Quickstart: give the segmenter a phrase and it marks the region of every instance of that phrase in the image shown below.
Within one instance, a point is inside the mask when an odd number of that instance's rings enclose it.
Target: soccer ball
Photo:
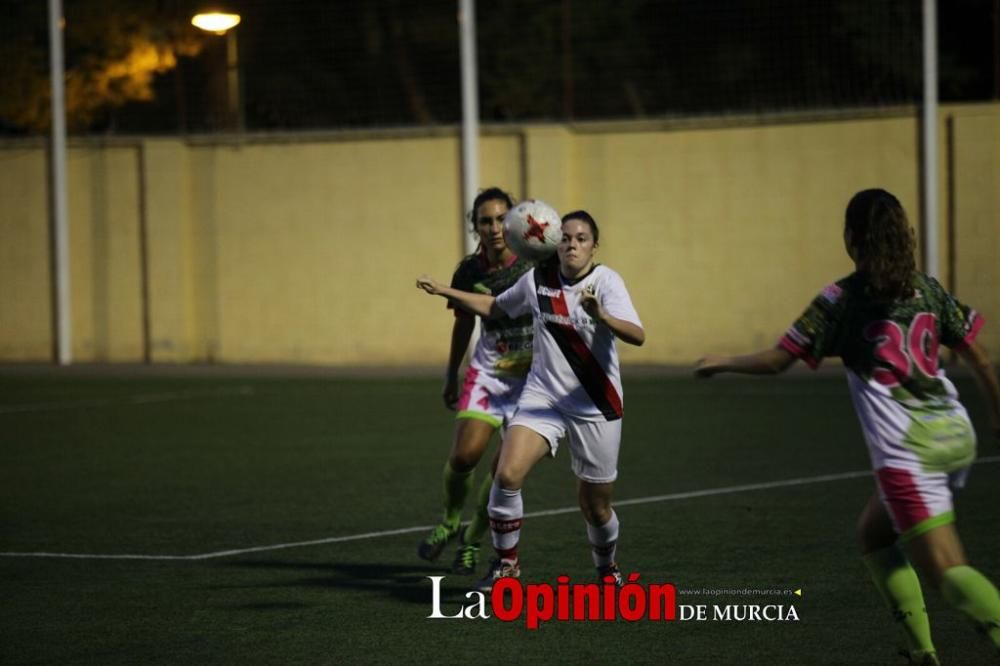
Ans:
[[[550,206],[543,201],[529,199],[519,203],[506,213],[504,220],[504,233],[506,244],[517,256],[530,261],[539,262],[552,256],[562,238],[560,215]]]

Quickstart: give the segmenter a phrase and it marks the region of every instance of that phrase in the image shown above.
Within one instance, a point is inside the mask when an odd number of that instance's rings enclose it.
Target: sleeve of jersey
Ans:
[[[609,270],[603,285],[598,288],[598,296],[604,309],[613,317],[635,324],[641,328],[642,324],[623,279],[616,273]]]
[[[975,310],[957,300],[935,281],[935,286],[940,290],[944,297],[940,320],[941,334],[941,342],[948,347],[959,350],[969,346],[974,341],[985,322],[984,318]]]
[[[804,361],[811,369],[816,369],[824,357],[830,355],[835,337],[838,314],[838,303],[842,294],[838,285],[830,285],[821,292],[799,318],[794,322],[780,339],[777,346]]]
[[[532,272],[530,271],[523,274],[514,285],[497,296],[496,305],[512,319],[528,314],[531,310],[531,299],[534,295]]]

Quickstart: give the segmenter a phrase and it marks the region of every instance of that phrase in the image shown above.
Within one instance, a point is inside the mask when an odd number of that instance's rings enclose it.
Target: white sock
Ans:
[[[587,522],[588,539],[592,546],[592,555],[595,566],[600,567],[608,566],[615,562],[617,543],[619,536],[619,521],[616,513],[612,510],[611,519],[602,526],[596,527]]]
[[[501,488],[495,480],[490,493],[488,508],[493,544],[501,558],[512,559],[517,559],[516,551],[523,518],[523,503],[520,489],[512,490]]]

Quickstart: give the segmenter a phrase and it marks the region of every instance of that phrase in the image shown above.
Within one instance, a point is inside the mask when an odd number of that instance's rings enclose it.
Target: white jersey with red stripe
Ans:
[[[540,267],[526,273],[509,289],[498,296],[496,303],[509,317],[515,318],[531,312],[534,322],[533,360],[519,405],[552,406],[561,412],[584,420],[611,421],[622,417],[623,396],[618,355],[613,332],[606,326],[597,324],[580,305],[584,290],[592,286],[603,308],[612,316],[642,326],[621,275],[606,266],[597,265],[583,278],[570,282],[561,276],[558,266]]]

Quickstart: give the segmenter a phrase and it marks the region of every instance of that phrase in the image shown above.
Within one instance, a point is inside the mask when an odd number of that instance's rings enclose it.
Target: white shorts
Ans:
[[[891,518],[894,527],[903,542],[937,527],[954,521],[953,490],[963,488],[971,468],[966,467],[950,472],[924,472],[884,466],[875,472],[879,495]]]
[[[509,422],[509,426],[520,425],[535,431],[548,441],[551,456],[555,456],[558,449],[558,440],[568,434],[572,472],[581,480],[593,483],[609,483],[615,481],[618,474],[617,465],[622,433],[622,420],[606,421],[586,421],[562,413],[551,407],[521,405]]]
[[[516,411],[517,403],[525,382],[524,378],[509,378],[499,379],[481,370],[470,366],[467,370],[462,392],[457,405],[456,419],[475,419],[487,422],[495,428],[499,428],[508,422]]]

